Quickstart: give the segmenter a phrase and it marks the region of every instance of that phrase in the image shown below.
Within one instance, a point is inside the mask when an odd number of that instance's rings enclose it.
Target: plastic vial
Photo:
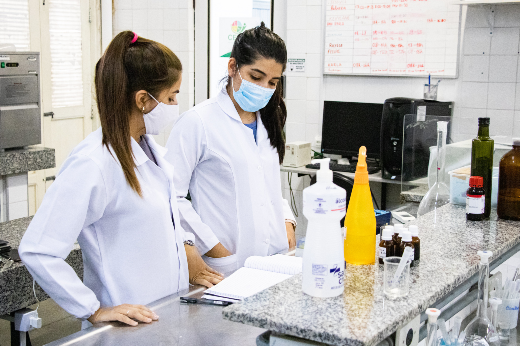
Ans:
[[[415,266],[415,262],[414,257],[415,259],[414,249],[414,245],[412,241],[412,236],[410,232],[408,231],[404,231],[401,233],[402,239],[400,246],[400,251],[401,255],[404,254],[404,251],[406,247],[410,247],[412,249],[412,253],[410,257],[411,262],[410,267],[414,267]]]
[[[437,320],[442,311],[438,310],[440,309],[430,308],[426,310],[426,314],[428,315],[427,334],[426,342],[426,346],[437,346],[439,342],[439,340],[437,336]]]

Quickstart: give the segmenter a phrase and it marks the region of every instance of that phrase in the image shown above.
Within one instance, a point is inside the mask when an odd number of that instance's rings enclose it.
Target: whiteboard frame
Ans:
[[[356,73],[329,73],[325,71],[325,60],[326,38],[327,31],[326,30],[327,1],[323,1],[322,6],[323,34],[322,38],[323,42],[322,49],[322,75],[327,76],[354,76],[377,77],[394,77],[417,78],[422,78],[429,77],[430,75],[414,75],[392,74],[380,74]],[[462,15],[464,11],[460,5],[459,10],[458,40],[457,47],[457,54],[456,71],[455,76],[431,75],[435,79],[435,78],[444,79],[459,79],[459,70],[461,58],[461,43],[462,39],[461,36],[463,20]]]

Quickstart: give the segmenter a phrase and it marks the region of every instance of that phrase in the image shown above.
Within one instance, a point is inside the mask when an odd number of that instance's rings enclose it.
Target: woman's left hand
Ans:
[[[287,222],[285,223],[286,227],[287,237],[288,239],[289,249],[291,249],[295,247],[296,245],[295,228],[294,226],[291,222]]]
[[[202,285],[208,287],[212,287],[217,284],[224,279],[224,276],[211,268],[203,261],[195,246],[185,245],[185,247],[187,258],[189,274],[189,282],[194,285],[197,284]]]

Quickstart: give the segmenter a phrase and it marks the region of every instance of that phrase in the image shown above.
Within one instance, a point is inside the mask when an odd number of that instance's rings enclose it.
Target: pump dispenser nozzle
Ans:
[[[366,159],[367,155],[366,154],[366,148],[365,146],[361,146],[359,150],[358,160],[356,169],[355,178],[355,180],[354,178],[356,184],[368,184],[368,173]]]
[[[315,163],[320,163],[320,171],[319,169],[316,176],[317,178],[317,182],[332,182],[333,180],[333,173],[330,169],[329,166],[330,158],[325,158],[323,159],[317,159],[310,161],[314,164]]]

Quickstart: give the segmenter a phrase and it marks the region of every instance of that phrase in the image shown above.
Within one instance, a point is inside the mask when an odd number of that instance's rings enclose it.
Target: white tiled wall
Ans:
[[[143,37],[157,41],[169,47],[179,58],[183,66],[182,76],[183,80],[178,98],[181,113],[193,107],[194,103],[194,31],[193,0],[114,0],[113,25],[113,36],[124,30],[131,30]],[[165,144],[171,130],[171,126],[156,137],[156,141],[161,145]]]
[[[16,174],[0,177],[0,222],[8,221],[28,216],[28,176],[26,172],[21,174]]]

